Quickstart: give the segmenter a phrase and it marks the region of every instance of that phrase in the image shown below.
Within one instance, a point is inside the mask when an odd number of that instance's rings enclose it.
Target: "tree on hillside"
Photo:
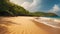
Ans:
[[[10,2],[9,0],[0,0],[0,15],[7,15],[7,14],[11,16],[17,15],[21,15],[28,14],[30,12],[28,11],[22,7]]]
[[[0,16],[57,16],[57,15],[53,13],[48,13],[40,12],[36,11],[38,12],[32,12],[34,13],[27,11],[29,10],[27,10],[20,6],[10,2],[10,0],[0,0]]]

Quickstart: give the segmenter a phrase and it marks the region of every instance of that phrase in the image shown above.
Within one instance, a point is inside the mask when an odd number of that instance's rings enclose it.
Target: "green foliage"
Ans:
[[[22,7],[10,2],[8,1],[10,0],[0,0],[0,15],[7,16],[10,15],[8,16],[12,16],[23,15],[30,13]],[[8,14],[9,15],[7,15],[7,14]]]
[[[48,13],[38,12],[34,12],[32,13],[28,11],[22,7],[10,2],[9,0],[0,0],[0,16],[58,16],[56,14],[52,13]]]
[[[49,13],[39,12],[32,12],[34,13],[30,13],[34,16],[40,16],[45,17],[43,16],[48,17],[53,17],[57,16],[57,15],[53,13]]]

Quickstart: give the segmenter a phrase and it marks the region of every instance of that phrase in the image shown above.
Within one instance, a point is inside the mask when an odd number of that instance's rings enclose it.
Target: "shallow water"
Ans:
[[[40,21],[42,23],[52,27],[59,28],[60,28],[60,18],[56,17],[57,18],[53,17],[39,17],[38,21]]]
[[[60,17],[46,17],[48,18],[59,19],[60,19]]]

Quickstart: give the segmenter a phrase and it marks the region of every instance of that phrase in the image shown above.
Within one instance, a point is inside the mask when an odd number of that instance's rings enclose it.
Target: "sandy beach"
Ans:
[[[19,16],[17,17],[0,17],[0,34],[60,34],[60,29],[53,28],[43,24],[39,23],[35,21],[34,22],[34,17],[27,17],[23,16]]]

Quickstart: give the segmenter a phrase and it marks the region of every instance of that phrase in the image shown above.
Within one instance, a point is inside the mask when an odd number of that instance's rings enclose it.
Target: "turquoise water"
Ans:
[[[60,20],[60,17],[46,17],[49,18]]]
[[[60,19],[60,17],[46,17],[48,18],[59,19]]]

